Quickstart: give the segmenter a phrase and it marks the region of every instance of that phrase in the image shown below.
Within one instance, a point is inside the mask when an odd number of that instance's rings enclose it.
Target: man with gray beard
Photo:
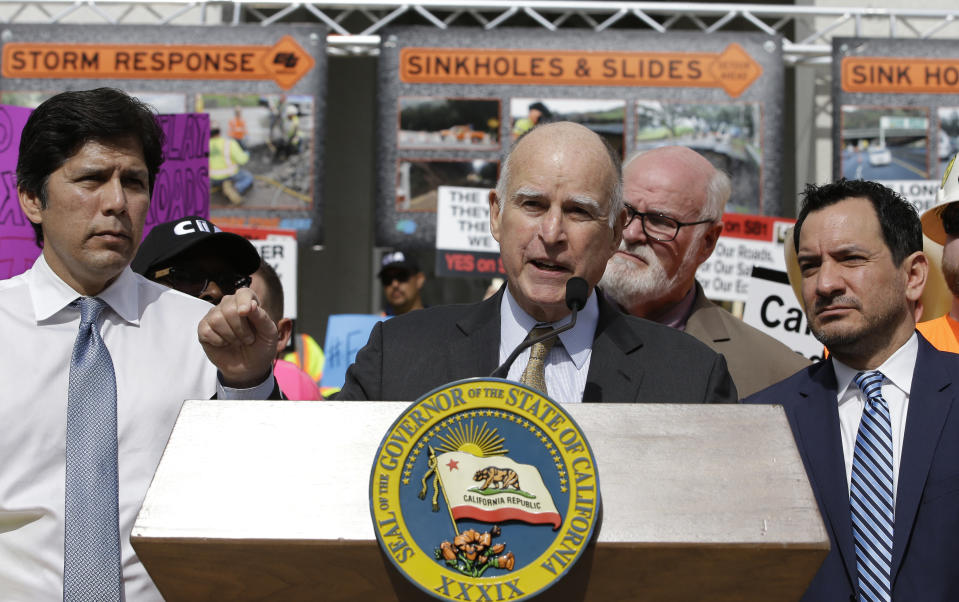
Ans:
[[[725,356],[730,373],[740,395],[745,397],[787,377],[809,364],[808,360],[766,334],[748,325],[707,299],[701,286],[695,279],[696,270],[712,253],[723,230],[722,215],[731,190],[728,176],[695,151],[682,146],[667,146],[636,154],[629,158],[623,168],[624,199],[628,217],[619,251],[609,260],[599,288],[630,314],[658,322],[686,332]]]

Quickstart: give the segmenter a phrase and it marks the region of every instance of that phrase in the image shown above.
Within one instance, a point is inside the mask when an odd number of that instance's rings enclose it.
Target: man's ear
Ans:
[[[719,238],[723,231],[723,223],[721,220],[709,226],[705,234],[702,247],[701,247],[697,261],[698,264],[702,264],[712,255]]]
[[[282,318],[276,323],[278,336],[277,341],[277,346],[276,350],[277,354],[282,353],[285,349],[292,333],[293,324],[291,318]]]
[[[929,265],[928,259],[923,251],[917,251],[904,259],[902,267],[906,280],[905,285],[905,289],[906,296],[909,301],[914,303],[919,302],[928,277]]]
[[[419,272],[414,276],[416,288],[417,291],[421,290],[425,282],[425,275],[421,272]]]
[[[489,191],[489,199],[490,231],[494,239],[498,242],[500,242],[499,233],[499,226],[500,216],[499,201],[497,193],[495,189]]]
[[[29,193],[22,189],[18,189],[18,198],[20,206],[24,213],[31,222],[35,224],[42,224],[42,203],[39,196]]]

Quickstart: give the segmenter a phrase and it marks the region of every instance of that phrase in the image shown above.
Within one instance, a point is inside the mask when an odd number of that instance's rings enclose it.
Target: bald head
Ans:
[[[719,218],[722,214],[731,192],[731,187],[728,176],[723,172],[715,168],[707,159],[697,152],[685,146],[665,146],[649,150],[635,153],[624,163],[623,178],[626,183],[641,178],[658,181],[660,186],[670,189],[685,189],[692,204],[699,206],[699,218]]]
[[[497,189],[490,192],[490,232],[500,245],[500,254],[511,296],[527,314],[539,322],[554,322],[570,314],[565,302],[565,285],[572,276],[586,279],[591,291],[602,275],[607,261],[617,249],[622,236],[623,212],[618,158],[596,134],[581,125],[559,121],[536,128],[517,142],[503,166]]]
[[[622,176],[620,159],[612,148],[598,135],[584,126],[573,122],[553,122],[534,128],[522,136],[516,141],[501,168],[496,190],[501,210],[503,201],[507,196],[512,171],[518,164],[528,162],[531,156],[562,151],[574,153],[583,161],[606,170],[603,177],[607,187],[609,204],[609,222],[612,226],[614,219],[622,212]]]

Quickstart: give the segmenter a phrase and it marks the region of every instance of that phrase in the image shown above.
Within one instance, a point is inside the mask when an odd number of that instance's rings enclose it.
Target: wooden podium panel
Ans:
[[[135,525],[131,542],[167,600],[424,600],[429,598],[403,579],[379,549],[370,519],[368,491],[374,452],[393,421],[408,404],[391,402],[186,401]],[[563,406],[587,434],[598,464],[603,506],[597,539],[569,575],[536,600],[797,600],[828,552],[828,540],[782,408],[773,406],[632,404],[572,404]]]

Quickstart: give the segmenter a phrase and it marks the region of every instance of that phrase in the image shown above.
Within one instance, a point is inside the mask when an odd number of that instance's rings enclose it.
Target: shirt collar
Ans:
[[[26,277],[30,289],[35,319],[39,322],[49,319],[82,295],[61,279],[50,267],[41,253]],[[98,295],[114,312],[127,322],[137,325],[139,316],[138,287],[137,275],[127,266],[112,284]]]
[[[877,369],[882,372],[885,378],[903,392],[906,396],[910,395],[912,380],[918,353],[918,338],[915,331],[909,339],[882,364]],[[861,371],[849,366],[836,359],[834,355],[830,357],[833,364],[837,383],[838,399],[841,403],[847,397],[858,397],[858,388],[854,381],[855,376]]]
[[[676,304],[663,314],[655,319],[659,323],[684,332],[686,323],[691,313],[694,302],[696,298],[696,287],[692,286],[688,293]]]
[[[598,304],[594,287],[583,309],[578,312],[576,325],[571,329],[560,334],[559,338],[577,369],[581,369],[589,358],[598,320]],[[507,356],[524,341],[529,331],[540,323],[522,309],[512,296],[507,285],[501,303],[501,359]],[[555,328],[569,323],[570,316],[549,324]]]

